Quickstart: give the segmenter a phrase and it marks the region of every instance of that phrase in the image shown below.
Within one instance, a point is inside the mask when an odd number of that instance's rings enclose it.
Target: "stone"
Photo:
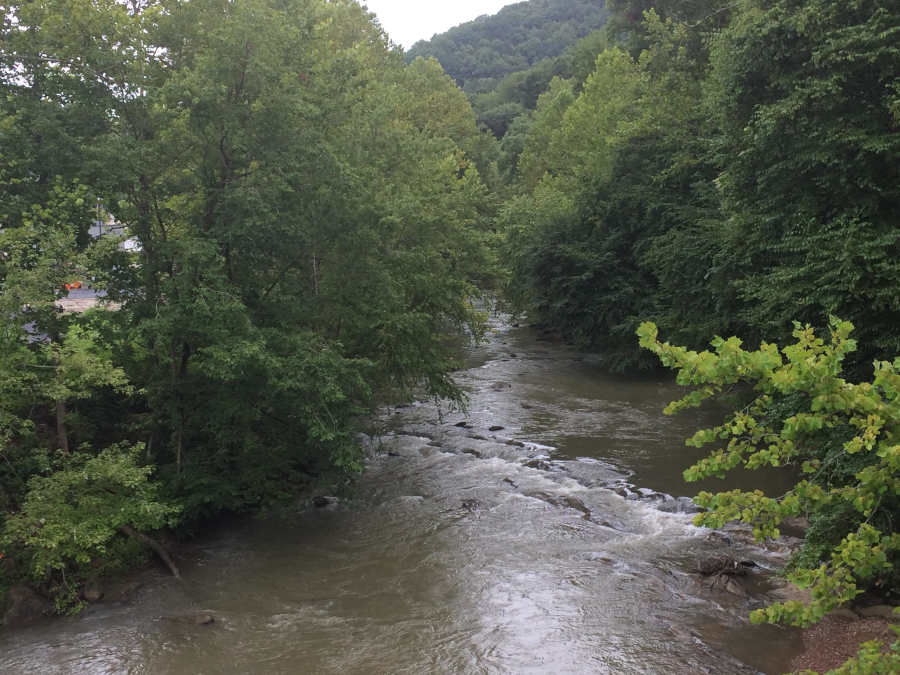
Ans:
[[[731,577],[724,577],[725,581],[722,587],[725,592],[746,599],[750,597],[747,592],[737,580]]]
[[[864,617],[881,617],[892,623],[900,623],[900,613],[894,611],[894,607],[890,605],[874,605],[876,606],[860,608],[859,613]]]
[[[506,445],[523,448],[526,445],[522,442],[514,439],[512,440],[507,441]]]
[[[848,621],[859,621],[860,617],[853,611],[847,608],[837,608],[825,616],[830,618]]]
[[[456,423],[454,426],[461,428],[471,428],[471,426],[468,422],[464,421],[462,422]]]
[[[91,603],[95,603],[101,600],[105,594],[105,590],[101,580],[97,577],[93,577],[85,582],[82,594],[85,600]]]
[[[6,576],[10,578],[15,576],[17,572],[17,567],[15,562],[12,557],[2,557],[0,560],[0,571]]]
[[[797,516],[798,517],[791,516],[783,519],[782,522],[786,526],[802,530],[807,530],[810,526],[809,518]]]
[[[129,602],[135,598],[140,590],[145,584],[141,581],[128,581],[130,582],[113,583],[106,591],[103,598],[104,603],[117,604]]]
[[[330,505],[331,501],[327,497],[321,496],[317,496],[313,498],[313,503],[316,508],[324,508]]]
[[[194,625],[199,626],[215,624],[215,618],[209,614],[197,614],[195,615],[188,615],[163,617],[165,620],[173,623],[185,625]]]
[[[505,429],[505,427],[499,425],[496,425],[489,427],[489,431],[494,432],[501,431]]]
[[[466,448],[461,451],[465,454],[468,454],[480,459],[482,458],[482,453],[473,448]]]
[[[9,590],[6,595],[5,603],[6,610],[3,616],[3,625],[8,626],[20,625],[40,618],[50,610],[51,605],[49,601],[32,589],[26,586],[16,586]]]
[[[591,512],[580,499],[573,497],[565,497],[560,499],[559,504],[578,511],[584,514],[590,519]]]
[[[768,594],[780,601],[796,601],[808,603],[812,600],[810,589],[801,589],[791,583],[787,583],[782,587],[773,590]]]

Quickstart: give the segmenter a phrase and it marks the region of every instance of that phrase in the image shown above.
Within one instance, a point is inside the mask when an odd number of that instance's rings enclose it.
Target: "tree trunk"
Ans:
[[[128,525],[122,525],[119,529],[122,533],[128,536],[144,543],[152,548],[166,564],[176,579],[183,580],[180,572],[167,549],[159,543],[147,535],[134,529]]]
[[[60,400],[56,400],[56,418],[59,449],[65,454],[69,454],[69,449],[67,437],[67,430],[65,422],[66,408],[64,400],[58,399]]]
[[[178,431],[177,458],[176,456],[177,473],[180,474],[182,466],[183,444],[183,413],[179,419]]]

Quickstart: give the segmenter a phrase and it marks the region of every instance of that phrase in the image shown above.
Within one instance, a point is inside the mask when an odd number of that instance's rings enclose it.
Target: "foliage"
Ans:
[[[861,326],[864,349],[852,356],[846,367],[861,377],[873,358],[885,359],[898,352],[897,203],[897,71],[900,60],[895,38],[900,12],[892,0],[850,3],[777,1],[732,3],[675,1],[656,3],[611,2],[612,22],[604,38],[621,37],[622,49],[605,49],[582,87],[576,78],[558,79],[540,99],[525,138],[517,161],[504,161],[514,167],[512,193],[532,194],[546,177],[575,204],[570,221],[529,235],[531,269],[518,269],[510,284],[532,284],[532,289],[508,288],[510,296],[532,296],[537,319],[606,353],[614,364],[644,362],[627,338],[641,321],[651,319],[683,343],[698,349],[710,334],[737,331],[755,341],[766,335],[782,340],[790,334],[792,318],[813,323],[834,312]],[[627,86],[613,67],[630,60],[636,76]],[[595,270],[582,264],[593,255],[604,260]],[[550,261],[564,248],[569,262]]]
[[[147,532],[164,526],[189,528],[222,512],[253,509],[288,499],[307,481],[347,481],[364,468],[354,426],[376,395],[395,400],[425,395],[461,407],[466,399],[450,376],[456,366],[444,337],[455,332],[479,338],[484,320],[470,302],[492,283],[494,261],[489,249],[494,202],[487,186],[498,184],[498,142],[481,132],[465,95],[433,59],[406,63],[368,12],[350,0],[153,0],[128,4],[110,0],[39,0],[9,5],[3,17],[0,77],[0,302],[3,312],[0,375],[0,497],[4,513],[0,534],[24,574],[70,601],[87,559],[104,569],[125,551],[119,525]],[[62,315],[56,305],[75,279],[102,289],[116,307]],[[95,220],[118,224],[135,245],[125,248],[118,236],[90,236]]]
[[[831,550],[806,551],[806,565],[795,563],[787,578],[801,588],[810,588],[812,602],[786,601],[751,613],[752,621],[783,621],[806,627],[840,605],[854,599],[868,587],[889,588],[891,574],[900,561],[900,535],[893,527],[900,513],[900,415],[896,405],[900,398],[900,360],[876,362],[873,381],[854,384],[840,377],[844,359],[858,348],[851,336],[852,324],[831,318],[829,340],[817,336],[813,328],[796,323],[793,335],[797,342],[781,349],[775,344],[763,343],[758,351],[744,351],[740,338],[714,339],[714,351],[697,352],[658,341],[658,327],[645,322],[638,331],[641,346],[658,356],[664,366],[678,370],[677,383],[694,388],[688,396],[667,406],[667,415],[695,406],[742,383],[751,386],[756,398],[719,427],[699,431],[686,442],[695,447],[728,442],[685,472],[687,482],[724,474],[738,467],[749,468],[799,466],[806,477],[782,497],[768,497],[761,491],[734,490],[716,494],[701,492],[695,501],[708,510],[695,516],[695,525],[715,528],[737,519],[752,526],[757,541],[780,536],[779,525],[786,517],[845,509],[858,515],[848,520]],[[860,661],[870,665],[848,666],[842,672],[887,672],[888,663],[896,663],[896,654],[880,657],[878,649],[869,645],[861,650]],[[800,396],[808,401],[801,411],[785,417],[784,398]],[[836,434],[846,439],[837,455],[826,445]],[[841,466],[856,464],[852,474]]]
[[[825,675],[887,675],[900,671],[900,641],[892,643],[890,652],[884,654],[883,645],[877,641],[870,641],[861,645],[857,657],[849,660],[839,668],[830,671]],[[806,671],[801,675],[817,675],[811,671]]]
[[[736,288],[744,304],[745,321],[760,334],[786,336],[792,318],[811,323],[832,312],[861,326],[863,348],[857,361],[865,363],[900,353],[900,294],[896,293],[900,279],[900,230],[896,227],[899,189],[896,177],[900,146],[897,132],[900,71],[900,4],[892,0],[873,0],[852,2],[781,0],[741,5],[729,27],[713,40],[709,106],[723,132],[717,149],[726,159],[721,179],[723,206],[736,265]]]
[[[49,570],[65,570],[88,565],[95,559],[102,559],[122,526],[127,525],[139,529],[156,529],[173,522],[178,509],[159,501],[157,497],[159,485],[148,481],[151,468],[137,466],[142,445],[130,449],[124,444],[108,448],[96,455],[80,452],[59,457],[46,475],[36,475],[29,482],[27,495],[21,504],[20,511],[7,519],[7,540],[25,548],[32,554],[28,560],[31,576],[42,579]],[[67,585],[63,574],[63,587],[58,590],[65,602],[77,599],[77,591]]]
[[[525,70],[542,60],[558,56],[568,47],[604,25],[607,15],[604,0],[532,0],[506,6],[493,16],[484,16],[456,27],[427,41],[417,42],[407,53],[407,59],[411,60],[419,56],[435,57],[464,90],[470,82],[490,78],[499,80],[510,74]]]

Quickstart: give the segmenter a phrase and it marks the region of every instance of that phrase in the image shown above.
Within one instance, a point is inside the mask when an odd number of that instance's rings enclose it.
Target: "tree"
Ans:
[[[6,319],[0,378],[3,425],[0,444],[6,550],[39,583],[38,570],[51,566],[51,589],[70,599],[87,558],[109,570],[128,559],[134,541],[164,553],[146,533],[162,526],[196,527],[219,513],[250,510],[288,500],[309,481],[346,482],[364,469],[355,426],[375,395],[402,400],[425,395],[460,407],[466,398],[450,376],[456,365],[444,336],[455,331],[477,339],[485,323],[471,302],[493,276],[489,225],[494,206],[481,174],[496,182],[496,142],[480,132],[465,96],[432,60],[406,65],[372,16],[351,0],[141,0],[40,0],[10,6],[3,19],[4,66],[0,73],[2,139],[0,296]],[[60,315],[55,305],[72,277],[98,285],[119,309]],[[88,235],[96,218],[115,220],[138,246],[124,251],[115,238]]]
[[[863,346],[857,360],[862,363],[900,353],[900,266],[900,230],[895,226],[900,196],[896,172],[900,153],[897,80],[900,73],[900,54],[895,36],[900,27],[900,5],[891,0],[799,2],[799,0],[738,4],[731,25],[713,41],[709,108],[724,133],[720,149],[724,167],[721,183],[738,292],[745,304],[745,320],[762,335],[788,335],[793,317],[811,323],[832,312],[859,324]]]
[[[734,490],[717,494],[702,492],[694,501],[708,510],[695,516],[695,525],[716,528],[736,519],[751,525],[757,541],[780,536],[778,526],[786,517],[809,513],[814,521],[830,523],[831,545],[823,548],[821,536],[807,537],[800,555],[793,561],[788,580],[811,591],[812,602],[787,601],[751,613],[753,622],[781,620],[807,627],[836,607],[854,599],[867,587],[900,592],[897,563],[900,559],[900,534],[893,528],[900,513],[900,482],[895,478],[900,467],[900,420],[896,404],[900,399],[900,360],[875,362],[875,379],[854,385],[841,377],[842,363],[857,347],[850,323],[831,318],[829,341],[817,336],[813,328],[796,323],[793,335],[797,342],[781,349],[775,344],[763,343],[758,351],[745,351],[739,338],[713,339],[714,352],[696,352],[659,341],[656,325],[645,322],[638,331],[641,345],[659,357],[664,366],[678,370],[677,383],[695,388],[686,398],[668,405],[666,415],[694,406],[743,384],[752,388],[749,404],[716,428],[698,431],[687,443],[696,447],[727,441],[727,445],[684,472],[687,482],[724,474],[736,468],[801,466],[805,478],[783,497],[767,497],[762,491],[746,492]],[[894,643],[893,652],[883,656],[878,646],[863,646],[858,661],[836,672],[892,672],[900,661],[900,643]],[[849,516],[833,521],[837,512]]]

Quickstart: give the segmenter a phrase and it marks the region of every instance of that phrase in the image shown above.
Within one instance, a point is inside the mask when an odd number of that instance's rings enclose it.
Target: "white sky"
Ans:
[[[450,28],[474,19],[485,14],[495,14],[504,6],[520,0],[358,0],[379,16],[382,25],[386,30],[394,42],[401,44],[407,50],[418,40],[431,38],[434,34],[444,32]]]

